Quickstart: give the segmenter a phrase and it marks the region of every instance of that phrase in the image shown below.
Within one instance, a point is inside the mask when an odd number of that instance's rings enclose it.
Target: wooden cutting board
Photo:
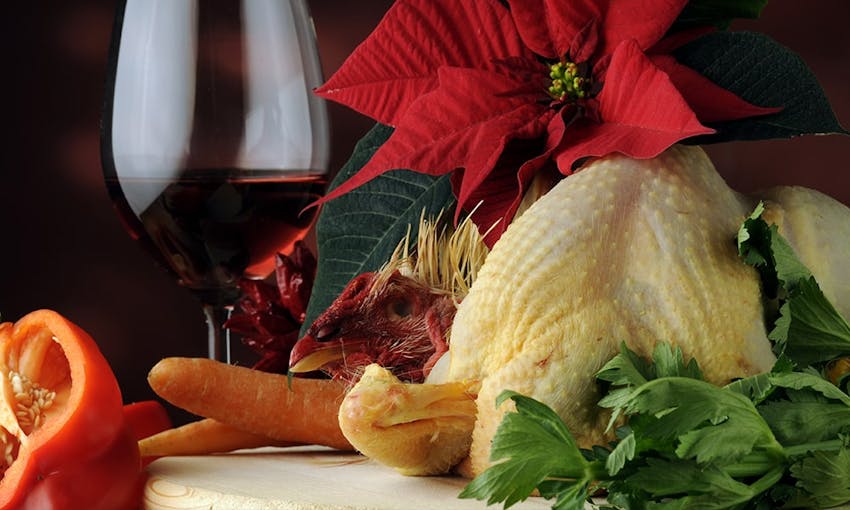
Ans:
[[[215,455],[161,458],[148,466],[149,479],[146,484],[143,509],[148,510],[221,510],[225,509],[278,510],[485,510],[485,502],[458,499],[457,495],[467,482],[459,477],[406,477],[356,454],[312,446],[285,449],[269,448]],[[551,508],[551,503],[541,498],[532,498],[513,507],[519,510],[541,510]]]

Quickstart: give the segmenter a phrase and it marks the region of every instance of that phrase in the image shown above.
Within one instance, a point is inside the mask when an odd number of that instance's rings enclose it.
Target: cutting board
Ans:
[[[145,489],[143,509],[148,510],[215,510],[232,509],[269,510],[483,510],[488,507],[482,501],[457,499],[457,495],[468,481],[458,477],[407,477],[356,454],[312,446],[291,448],[268,448],[217,455],[160,458],[148,466],[149,477]],[[549,510],[552,502],[537,498],[531,498],[513,507],[519,510]]]

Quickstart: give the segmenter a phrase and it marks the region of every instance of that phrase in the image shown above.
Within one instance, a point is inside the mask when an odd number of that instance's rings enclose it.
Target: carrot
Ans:
[[[206,418],[174,428],[171,428],[140,440],[138,444],[141,456],[145,458],[181,455],[197,455],[228,452],[240,449],[255,448],[266,446],[292,446],[296,443],[275,440],[264,436],[244,431],[212,419]]]
[[[353,449],[338,427],[338,411],[347,386],[333,380],[293,378],[290,382],[286,376],[232,365],[204,358],[186,358],[174,357],[163,359],[154,366],[148,376],[149,385],[163,399],[194,414],[213,419],[242,430],[277,440],[306,444],[318,444],[340,449]]]

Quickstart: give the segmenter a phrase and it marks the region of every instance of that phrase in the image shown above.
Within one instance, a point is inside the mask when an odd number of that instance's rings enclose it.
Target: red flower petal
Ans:
[[[487,247],[492,247],[504,232],[515,215],[523,195],[535,173],[547,162],[548,158],[541,155],[526,162],[527,155],[520,150],[515,150],[511,143],[484,183],[467,197],[468,210],[472,210],[472,218],[482,234],[486,234],[484,240]],[[463,178],[463,172],[459,171],[452,175],[452,183],[457,187]]]
[[[461,167],[465,168],[462,193],[467,193],[483,181],[495,165],[507,141],[516,137],[530,138],[542,135],[545,130],[545,121],[540,118],[550,109],[540,102],[542,84],[537,81],[545,76],[537,65],[538,72],[531,76],[528,72],[509,72],[503,64],[499,72],[474,69],[443,67],[439,71],[440,86],[412,104],[394,132],[359,172],[321,199],[319,203],[328,201],[357,187],[391,169],[404,168],[431,175],[442,175]]]
[[[531,182],[542,168],[549,162],[552,151],[560,144],[566,128],[562,112],[550,112],[545,145],[541,148],[540,140],[520,139],[513,139],[505,149],[501,157],[485,181],[465,195],[460,194],[463,172],[459,171],[454,174],[452,180],[456,197],[465,196],[458,199],[458,212],[462,209],[473,211],[472,217],[482,234],[486,234],[484,241],[490,248],[499,239],[513,219]],[[539,154],[530,159],[528,154]]]
[[[612,54],[621,43],[631,39],[635,40],[640,49],[646,50],[661,40],[688,2],[688,0],[607,0],[602,25],[602,40],[598,55]]]
[[[597,97],[598,103],[595,111],[601,123],[582,118],[568,126],[562,146],[558,151],[556,162],[563,173],[569,172],[576,161],[586,156],[601,156],[615,151],[636,158],[652,158],[680,140],[696,135],[712,133],[712,129],[703,126],[666,74],[655,66],[643,53],[635,41],[627,41],[620,45],[613,54],[601,92]]]
[[[547,0],[509,0],[511,13],[526,45],[535,53],[549,59],[558,60],[568,55],[572,61],[581,62],[589,59],[596,47],[600,20],[602,15],[597,2],[585,0],[569,1]]]
[[[782,108],[767,108],[756,106],[740,98],[733,93],[715,84],[705,77],[692,69],[677,62],[672,56],[665,55],[651,56],[652,62],[669,76],[671,80],[701,121],[707,123],[726,121],[779,112]]]
[[[382,123],[395,126],[413,102],[437,86],[437,69],[442,66],[489,68],[492,61],[515,56],[530,56],[530,52],[523,44],[507,9],[497,0],[478,0],[471,2],[458,2],[450,0],[400,0],[395,3],[372,33],[349,57],[332,77],[315,92],[321,96],[341,103]]]
[[[624,41],[634,39],[640,48],[646,50],[662,38],[689,0],[609,0],[605,1],[585,0],[509,0],[510,9],[518,29],[528,47],[537,54],[549,59],[560,59],[567,55],[572,61],[582,63],[594,57],[598,60],[612,53],[617,46]]]
[[[698,38],[705,35],[716,31],[717,28],[710,26],[698,27],[691,28],[677,32],[662,39],[648,49],[643,51],[648,55],[656,55],[669,54],[686,44],[693,41]]]

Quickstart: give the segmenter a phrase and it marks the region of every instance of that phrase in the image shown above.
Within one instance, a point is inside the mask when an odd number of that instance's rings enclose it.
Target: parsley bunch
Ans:
[[[605,507],[621,509],[707,509],[829,508],[850,502],[850,396],[847,392],[848,374],[834,371],[833,365],[846,366],[850,350],[850,326],[826,299],[809,271],[799,262],[787,242],[761,218],[761,204],[742,226],[737,239],[740,256],[760,272],[772,328],[770,335],[778,360],[771,371],[718,387],[705,381],[695,360],[686,361],[681,351],[659,342],[650,361],[642,358],[625,346],[596,376],[610,388],[598,405],[612,410],[611,428],[624,416],[628,423],[616,431],[617,441],[587,450],[579,449],[563,421],[546,405],[513,392],[503,392],[496,404],[512,399],[517,411],[506,414],[492,442],[491,457],[495,464],[470,483],[459,497],[486,500],[488,504],[503,503],[506,508],[528,497],[536,489],[542,497],[554,500],[554,510],[580,510],[597,493],[607,494]]]

